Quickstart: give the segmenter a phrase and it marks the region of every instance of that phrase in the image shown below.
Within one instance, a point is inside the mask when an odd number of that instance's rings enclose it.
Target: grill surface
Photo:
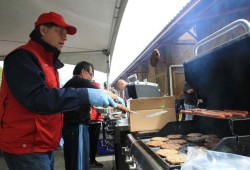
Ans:
[[[218,135],[222,139],[212,148],[208,148],[211,150],[217,151],[237,154],[245,156],[250,156],[250,136],[245,134],[249,132],[250,126],[250,118],[242,119],[220,119],[204,117],[197,117],[197,119],[191,121],[171,122],[165,125],[160,131],[152,133],[145,133],[145,132],[129,134],[127,136],[128,140],[127,145],[130,151],[126,153],[128,162],[132,166],[138,169],[148,169],[148,167],[155,169],[180,169],[182,165],[172,165],[167,162],[162,158],[155,153],[156,150],[161,149],[158,147],[150,147],[145,144],[145,142],[150,140],[150,138],[158,136],[165,137],[170,134],[181,134],[185,136],[181,139],[185,139],[187,134],[197,132],[204,134],[214,134]],[[203,142],[193,143],[189,142],[181,146],[183,147],[179,151],[179,153],[186,153],[189,146],[203,146]],[[152,163],[152,167],[148,165]],[[154,160],[154,163],[151,161]]]

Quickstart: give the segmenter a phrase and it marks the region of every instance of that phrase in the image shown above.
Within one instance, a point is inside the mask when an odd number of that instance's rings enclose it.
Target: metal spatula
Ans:
[[[168,112],[167,110],[164,110],[156,112],[146,115],[145,117],[148,118],[157,116]]]
[[[120,104],[117,104],[117,109],[122,110],[120,111],[130,112],[144,117],[149,118],[157,116],[168,112],[167,110],[158,111],[147,115],[142,115],[142,114],[138,112],[132,111],[128,108]]]

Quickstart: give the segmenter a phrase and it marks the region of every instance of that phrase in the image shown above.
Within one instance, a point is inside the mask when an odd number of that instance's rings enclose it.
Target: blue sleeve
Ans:
[[[78,108],[84,104],[89,104],[88,94],[87,89],[83,88],[61,88],[63,89],[50,88],[46,87],[45,78],[43,71],[39,66],[37,58],[27,51],[23,50],[19,50],[7,57],[4,62],[4,71],[6,78],[7,83],[13,95],[23,106],[32,111],[38,113],[46,113],[46,114],[66,111]]]

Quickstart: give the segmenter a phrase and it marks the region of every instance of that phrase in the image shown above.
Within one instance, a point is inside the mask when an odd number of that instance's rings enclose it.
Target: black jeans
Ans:
[[[64,125],[63,129],[64,147],[64,152],[65,166],[66,170],[88,170],[89,168],[89,136],[88,125],[84,124],[69,124],[65,122]]]
[[[101,122],[93,122],[95,123],[90,123],[89,126],[89,132],[90,148],[90,155],[89,157],[91,162],[92,160],[92,163],[95,159],[97,151],[97,143],[99,139],[100,130],[101,126]]]

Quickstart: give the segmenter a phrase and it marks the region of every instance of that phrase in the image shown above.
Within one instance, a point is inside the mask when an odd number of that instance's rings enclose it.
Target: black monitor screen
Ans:
[[[125,91],[125,95],[128,100],[130,98],[135,99],[139,98],[154,97],[160,97],[160,92],[157,84],[144,82],[135,82],[133,83],[129,83],[126,87]]]

